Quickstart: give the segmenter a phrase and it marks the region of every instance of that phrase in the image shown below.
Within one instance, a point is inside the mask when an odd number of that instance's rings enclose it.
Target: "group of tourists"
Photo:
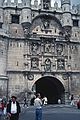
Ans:
[[[2,99],[0,102],[0,120],[1,120],[1,117],[2,113],[6,115],[8,120],[19,120],[19,115],[21,111],[21,108],[19,102],[17,101],[17,97],[16,96],[12,96],[8,103],[6,104]],[[47,97],[45,95],[42,99],[40,93],[37,93],[33,102],[35,103],[33,104],[35,108],[35,120],[42,120],[42,106],[43,106],[47,105],[48,101]],[[74,97],[72,94],[70,98],[71,102],[71,103],[69,104],[74,105]],[[77,103],[77,108],[80,109],[80,98]],[[61,104],[61,100],[59,98],[58,100],[58,104]],[[26,103],[26,98],[24,98],[24,107]]]
[[[19,102],[17,101],[17,97],[16,96],[12,96],[8,103],[4,104],[3,100],[1,100],[0,105],[0,120],[1,120],[2,115],[4,114],[7,120],[19,120],[19,115],[21,111],[21,108]],[[47,105],[47,97],[44,97],[42,100],[41,97],[40,93],[38,93],[35,98],[34,101],[34,105],[36,113],[35,114],[36,120],[41,120],[42,118],[42,105]],[[24,108],[27,103],[26,100],[26,96],[24,99]]]
[[[2,115],[5,115],[5,118],[8,120],[18,120],[19,118],[19,114],[21,111],[20,105],[18,101],[17,103],[17,99],[16,96],[12,96],[11,99],[11,101],[10,99],[8,103],[4,103],[4,102],[2,99],[0,102],[0,120],[1,120]]]

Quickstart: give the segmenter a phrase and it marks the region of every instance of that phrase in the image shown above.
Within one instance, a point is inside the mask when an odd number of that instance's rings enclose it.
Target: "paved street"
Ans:
[[[44,106],[43,109],[43,120],[80,120],[80,110],[76,109],[78,108],[68,106],[60,105],[61,106],[57,105],[50,105],[48,106]],[[23,110],[20,116],[20,120],[35,120],[35,111],[34,107],[30,106],[32,107],[27,108],[23,108]]]

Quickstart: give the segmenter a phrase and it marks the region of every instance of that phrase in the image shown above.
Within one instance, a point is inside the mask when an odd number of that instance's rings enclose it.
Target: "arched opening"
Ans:
[[[64,100],[65,96],[64,98],[65,92],[65,90],[63,85],[62,84],[57,78],[46,76],[47,77],[43,77],[36,81],[35,84],[36,93],[41,93],[42,98],[43,97],[46,96],[48,99],[48,104],[57,104],[58,103],[58,99],[61,99],[62,103],[66,102]]]

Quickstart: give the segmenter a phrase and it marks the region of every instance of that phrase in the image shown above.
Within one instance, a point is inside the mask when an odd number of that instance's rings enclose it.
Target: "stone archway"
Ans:
[[[57,104],[58,99],[60,98],[63,104],[65,101],[65,96],[64,98],[65,94],[65,90],[63,84],[56,78],[48,76],[44,77],[43,77],[36,81],[35,84],[36,93],[41,93],[41,95],[42,97],[46,96],[48,99],[48,104]]]

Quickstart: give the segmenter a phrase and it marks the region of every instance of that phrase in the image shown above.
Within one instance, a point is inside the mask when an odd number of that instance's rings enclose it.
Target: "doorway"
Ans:
[[[45,96],[48,98],[48,104],[57,104],[58,103],[58,99],[61,99],[62,103],[66,102],[65,101],[65,90],[63,85],[58,79],[54,77],[46,76],[47,77],[43,77],[36,81],[35,83],[35,87],[36,93],[40,93],[42,98]]]

